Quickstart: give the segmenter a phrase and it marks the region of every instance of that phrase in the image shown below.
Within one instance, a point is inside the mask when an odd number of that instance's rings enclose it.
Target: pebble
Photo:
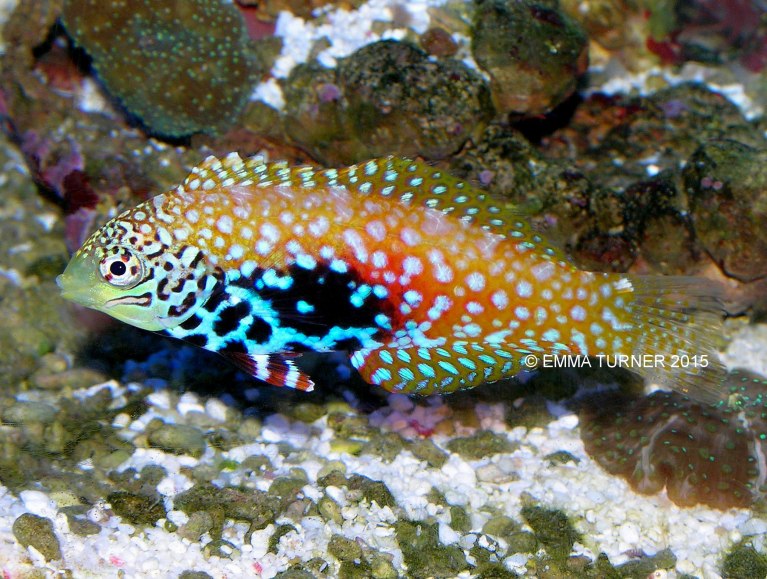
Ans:
[[[23,503],[25,508],[31,513],[43,517],[55,517],[58,511],[56,503],[44,492],[32,490],[26,490],[19,493],[19,497]]]
[[[165,424],[149,433],[148,440],[151,446],[172,452],[178,454],[187,454],[196,458],[200,457],[204,452],[206,448],[206,442],[202,432],[198,429],[194,427],[181,424],[177,425]]]
[[[197,396],[189,393],[184,393],[180,398],[176,406],[177,411],[182,415],[185,415],[191,412],[204,413],[206,410],[204,406],[200,401]]]
[[[225,422],[227,418],[228,407],[218,399],[212,398],[206,401],[204,411],[208,416],[220,422]]]
[[[59,540],[54,531],[52,522],[49,518],[41,517],[30,513],[26,513],[21,515],[14,521],[12,529],[14,535],[19,543],[25,547],[31,547],[37,550],[44,559],[48,561],[61,559],[62,555]]]
[[[620,527],[619,534],[621,540],[631,546],[635,545],[639,543],[640,535],[639,528],[636,524],[628,522],[624,524]]]
[[[440,523],[438,526],[438,536],[441,543],[447,545],[451,544],[456,543],[461,539],[461,535],[451,528],[448,524],[444,523]]]
[[[40,402],[15,402],[2,412],[2,422],[12,424],[20,424],[39,423],[46,424],[50,423],[54,420],[58,410],[51,405]]]

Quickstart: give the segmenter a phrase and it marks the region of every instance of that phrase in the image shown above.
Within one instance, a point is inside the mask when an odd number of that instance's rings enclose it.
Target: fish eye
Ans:
[[[124,248],[121,248],[117,254],[108,256],[102,259],[99,266],[102,277],[109,283],[114,286],[122,288],[129,289],[138,284],[144,278],[144,269],[142,261],[132,252]]]

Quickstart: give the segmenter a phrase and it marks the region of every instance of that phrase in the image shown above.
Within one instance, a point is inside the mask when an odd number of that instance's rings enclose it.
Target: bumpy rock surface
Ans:
[[[477,0],[472,31],[472,52],[477,63],[491,76],[493,100],[498,111],[534,115],[546,112],[563,101],[575,91],[578,76],[587,70],[588,62],[586,35],[581,26],[559,9],[556,2],[537,0]]]
[[[705,248],[720,265],[727,274],[744,281],[750,281],[767,275],[767,156],[767,150],[754,148],[732,140],[723,139],[709,142],[700,147],[691,157],[684,172],[684,185],[688,196],[698,237]]]
[[[286,94],[286,130],[292,138],[325,163],[344,164],[389,154],[418,155],[431,159],[443,158],[459,149],[474,132],[483,127],[492,115],[489,93],[481,77],[459,62],[451,59],[432,62],[424,51],[408,43],[385,40],[365,46],[343,61],[335,72],[312,64],[297,67],[289,79]]]

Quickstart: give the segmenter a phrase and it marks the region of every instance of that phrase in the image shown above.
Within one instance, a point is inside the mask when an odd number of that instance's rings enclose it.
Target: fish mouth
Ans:
[[[96,278],[95,268],[91,261],[80,258],[75,256],[62,273],[55,278],[56,283],[60,290],[62,297],[88,307],[92,307],[96,306],[99,300],[96,289],[98,282]]]
[[[67,281],[67,277],[62,273],[55,277],[55,282],[58,287],[60,291],[61,296],[67,299],[72,300],[74,297],[74,293],[71,286]]]
[[[55,278],[55,282],[59,289],[62,296],[67,299],[71,299],[71,293],[67,291],[65,281],[64,274],[60,274]]]
[[[75,292],[69,279],[69,276],[67,276],[62,273],[56,276],[56,284],[61,292],[61,296],[65,299],[70,300],[77,301],[78,293],[79,292]]]

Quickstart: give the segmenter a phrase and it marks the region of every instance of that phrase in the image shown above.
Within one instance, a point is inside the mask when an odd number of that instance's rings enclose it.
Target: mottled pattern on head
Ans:
[[[118,215],[89,237],[77,253],[75,259],[93,262],[114,293],[105,303],[104,311],[146,329],[160,330],[177,325],[187,319],[193,310],[207,300],[217,283],[216,277],[203,258],[204,254],[199,248],[182,243],[168,235],[164,224],[170,218],[162,210],[162,195]],[[152,315],[135,318],[117,314],[121,307],[132,306],[135,312],[141,307]]]

